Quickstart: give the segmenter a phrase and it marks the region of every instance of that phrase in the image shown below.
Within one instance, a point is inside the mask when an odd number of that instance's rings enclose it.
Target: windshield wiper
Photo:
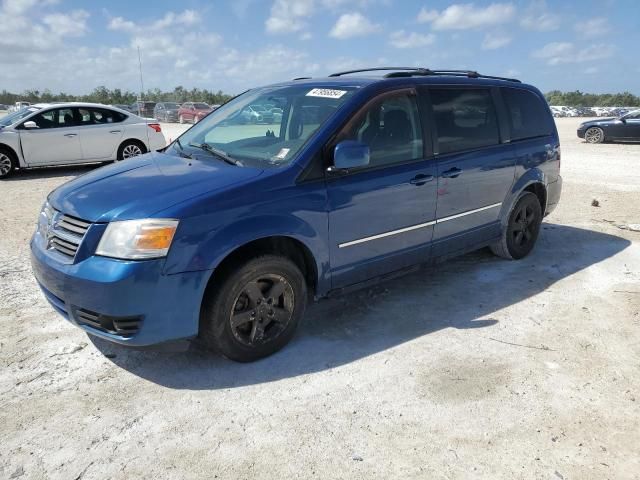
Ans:
[[[206,143],[197,144],[195,143],[189,143],[189,146],[195,147],[205,151],[215,156],[232,165],[239,166],[244,166],[243,163],[238,160],[231,157],[225,152],[221,150],[217,149]]]
[[[192,159],[192,156],[186,153],[181,143],[179,138],[176,139],[176,144],[177,144],[179,148],[179,155],[185,158]]]

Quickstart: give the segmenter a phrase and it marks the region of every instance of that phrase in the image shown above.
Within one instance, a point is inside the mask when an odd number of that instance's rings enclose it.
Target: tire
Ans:
[[[296,265],[289,259],[273,255],[265,255],[251,260],[227,273],[214,288],[209,289],[204,301],[201,314],[199,335],[205,346],[221,353],[229,359],[240,362],[251,362],[275,353],[284,347],[293,336],[306,308],[307,296],[307,288],[304,276]],[[270,296],[273,287],[278,290]]]
[[[17,159],[14,153],[9,150],[5,149],[0,149],[0,180],[9,177],[13,173],[17,166]]]
[[[542,208],[537,196],[530,192],[522,192],[509,215],[508,223],[503,230],[502,237],[500,241],[490,246],[493,253],[503,258],[511,260],[518,260],[527,256],[534,248],[539,233],[542,220]]]
[[[126,159],[141,155],[146,153],[146,148],[142,142],[135,140],[127,140],[121,144],[118,150],[117,157],[117,161],[125,160]]]
[[[605,140],[604,132],[601,128],[597,127],[589,127],[585,132],[585,138],[586,142],[594,144],[601,143]]]
[[[180,124],[184,124],[185,122],[184,117],[185,116],[181,115],[179,117],[179,122]]]

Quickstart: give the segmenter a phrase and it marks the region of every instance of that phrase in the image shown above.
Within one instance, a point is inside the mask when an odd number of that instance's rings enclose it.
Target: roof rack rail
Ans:
[[[373,71],[395,71],[399,70],[404,71],[420,71],[425,69],[417,67],[375,67],[371,68],[367,68],[351,70],[333,73],[328,76],[331,77],[336,77],[349,74],[366,72]]]
[[[298,78],[294,78],[293,81],[303,80],[310,79],[313,77],[296,77]]]
[[[434,70],[426,68],[414,67],[376,67],[372,68],[353,70],[335,73],[328,76],[335,77],[355,73],[374,71],[392,71],[388,73],[383,78],[392,78],[418,76],[453,76],[473,78],[479,78],[501,80],[522,83],[517,79],[504,77],[485,75],[481,74],[476,71],[468,70]]]

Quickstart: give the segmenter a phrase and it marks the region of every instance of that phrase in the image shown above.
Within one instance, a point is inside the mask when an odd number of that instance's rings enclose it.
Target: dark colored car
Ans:
[[[211,107],[206,103],[202,102],[186,102],[179,107],[178,114],[178,119],[181,124],[189,122],[192,123],[196,123],[203,119],[206,116],[213,111]]]
[[[620,117],[605,118],[601,118],[585,122],[580,125],[577,131],[578,137],[584,139],[589,143],[601,143],[605,141],[640,141],[640,110],[635,110]]]
[[[180,108],[180,104],[173,102],[160,102],[155,105],[153,117],[160,121],[165,122],[176,122],[178,119],[178,112]]]
[[[141,102],[136,102],[129,107],[131,112],[139,116],[147,118],[154,118],[154,110],[156,103],[152,102],[144,101],[145,102],[139,101]]]
[[[495,254],[508,259],[521,259],[531,252],[541,231],[541,220],[558,205],[561,190],[559,137],[549,108],[539,90],[516,80],[482,76],[476,72],[451,72],[394,68],[385,78],[335,74],[328,78],[297,80],[249,90],[210,114],[163,150],[95,170],[60,186],[48,196],[31,243],[33,272],[47,299],[65,318],[92,335],[125,345],[139,346],[195,337],[234,360],[251,361],[278,351],[292,338],[309,300],[353,290],[415,269],[420,265],[488,246]],[[286,113],[279,125],[246,124],[235,121],[248,106],[272,103],[276,97]],[[62,250],[50,246],[59,237],[64,239]]]

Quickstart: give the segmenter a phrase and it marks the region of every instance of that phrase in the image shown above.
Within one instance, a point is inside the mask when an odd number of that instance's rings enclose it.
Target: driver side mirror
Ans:
[[[370,150],[369,146],[361,142],[352,140],[346,140],[337,144],[334,149],[334,166],[329,168],[329,172],[333,171],[348,170],[354,168],[363,167],[369,165],[370,159]]]
[[[37,122],[32,121],[28,121],[24,123],[23,126],[26,129],[35,129],[39,128],[36,123]]]

